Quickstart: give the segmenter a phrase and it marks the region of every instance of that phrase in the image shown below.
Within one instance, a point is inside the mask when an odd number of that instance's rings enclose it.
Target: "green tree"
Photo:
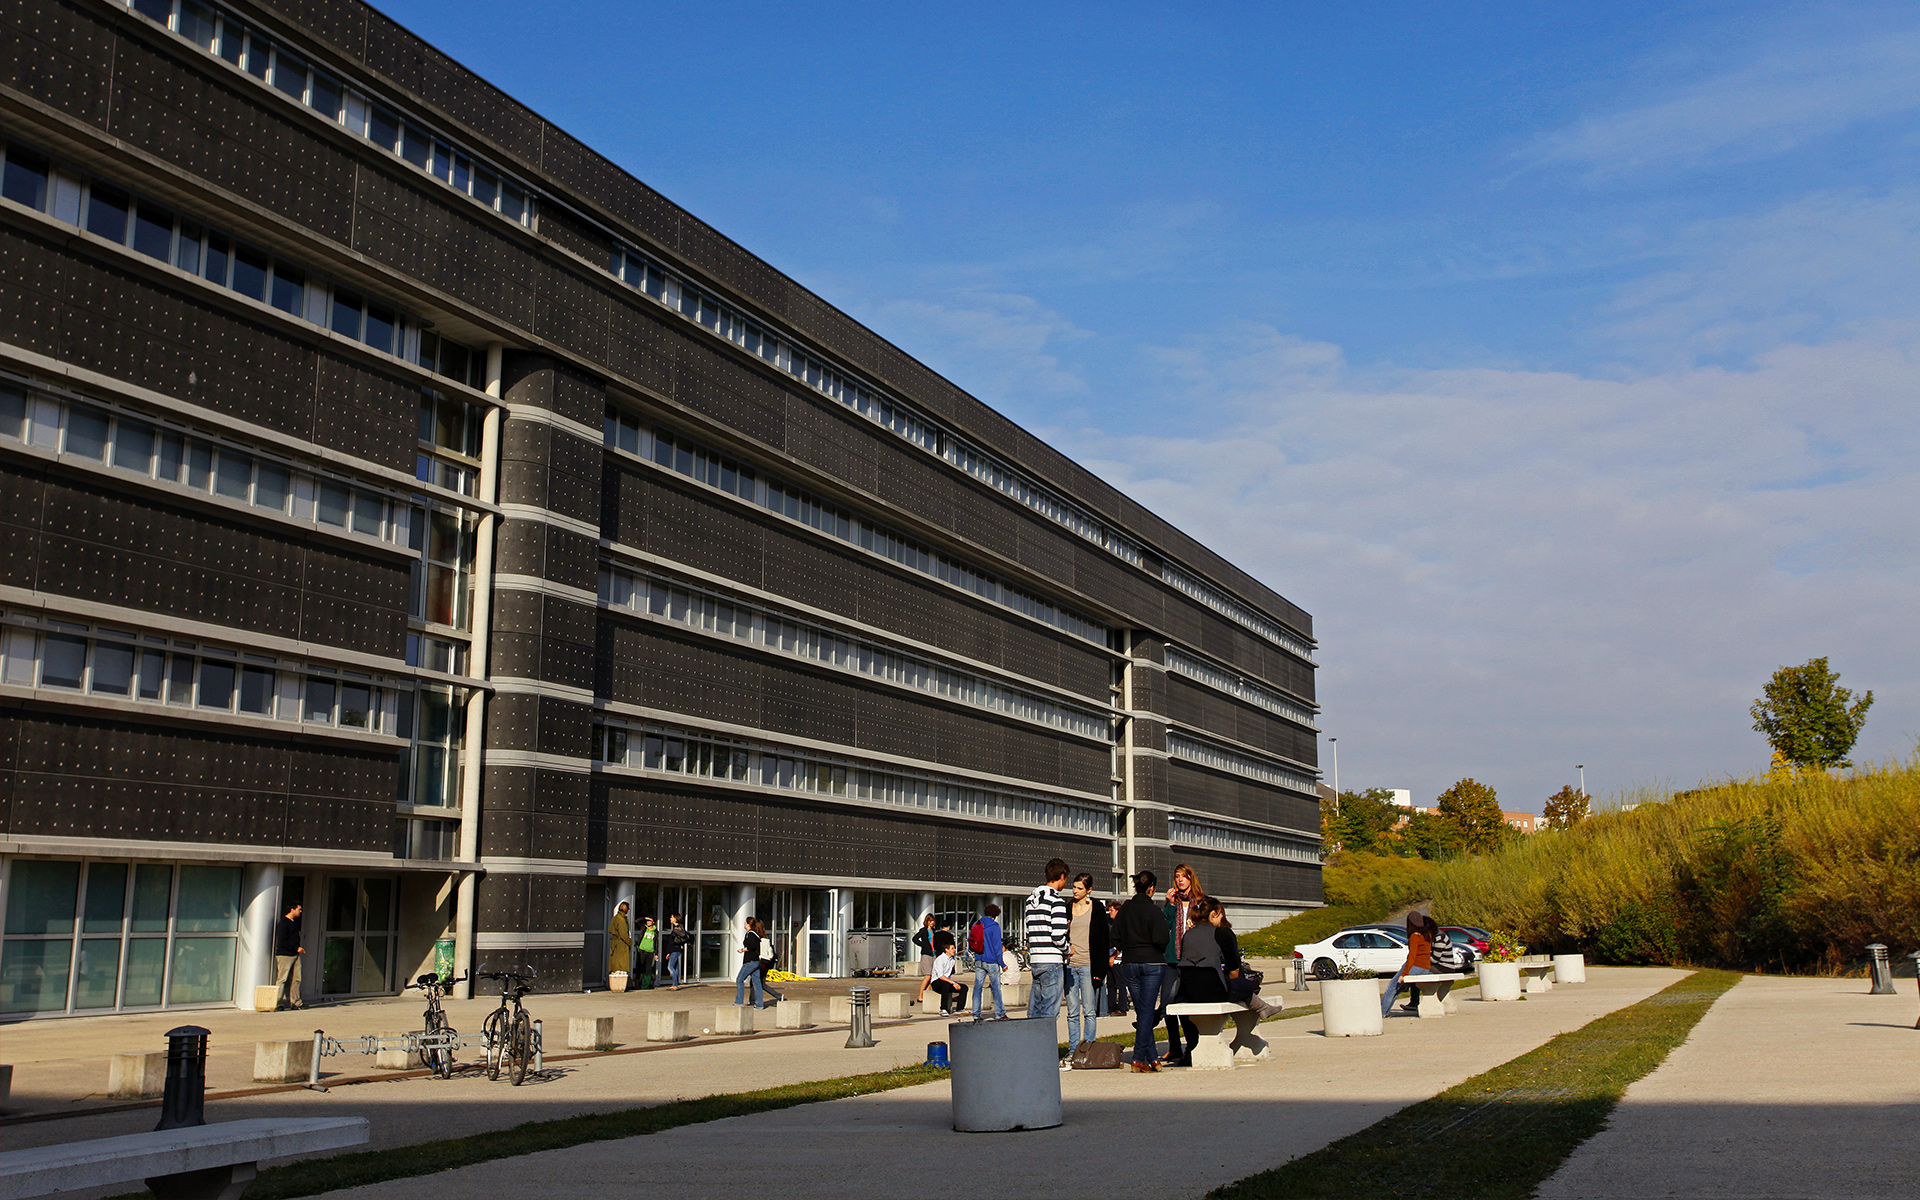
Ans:
[[[1839,685],[1839,676],[1831,671],[1824,656],[1797,667],[1780,667],[1765,686],[1762,697],[1750,708],[1755,730],[1763,733],[1780,759],[1801,769],[1823,770],[1853,765],[1845,758],[1856,742],[1874,697],[1870,690],[1856,701],[1851,691]]]
[[[1590,799],[1586,793],[1567,785],[1547,799],[1542,814],[1545,827],[1554,830],[1566,830],[1586,819],[1590,811]]]
[[[1506,841],[1510,832],[1498,803],[1495,790],[1468,778],[1457,782],[1438,797],[1439,815],[1456,829],[1463,849],[1475,853],[1485,853],[1496,849]]]
[[[1464,848],[1464,841],[1458,826],[1450,820],[1435,814],[1416,812],[1395,840],[1400,853],[1431,861],[1445,861],[1457,857]]]
[[[1345,849],[1378,852],[1387,849],[1383,844],[1401,818],[1407,815],[1407,810],[1394,803],[1393,793],[1390,789],[1373,788],[1360,791],[1344,791],[1339,796],[1339,813],[1336,824],[1337,839]]]

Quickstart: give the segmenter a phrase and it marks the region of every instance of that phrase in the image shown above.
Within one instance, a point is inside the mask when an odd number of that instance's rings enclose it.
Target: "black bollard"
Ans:
[[[169,1041],[166,1078],[160,1119],[155,1131],[204,1125],[204,1099],[208,1029],[189,1025],[170,1030],[167,1036]]]

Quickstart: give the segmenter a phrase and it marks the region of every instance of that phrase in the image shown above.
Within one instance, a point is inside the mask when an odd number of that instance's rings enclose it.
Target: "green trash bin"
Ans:
[[[437,974],[443,982],[451,981],[455,965],[455,944],[453,938],[442,938],[437,941],[435,947],[435,965]]]

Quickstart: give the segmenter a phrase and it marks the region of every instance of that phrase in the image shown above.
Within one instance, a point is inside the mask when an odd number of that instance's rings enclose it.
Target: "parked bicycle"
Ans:
[[[412,986],[426,994],[427,1006],[424,1014],[421,1052],[423,1064],[442,1079],[450,1077],[454,1064],[454,1049],[458,1035],[448,1022],[442,1004],[442,998],[448,988],[460,980],[442,980],[435,974],[422,974]]]
[[[487,972],[483,963],[475,978],[500,980],[502,989],[500,1006],[488,1015],[483,1025],[488,1061],[488,1079],[497,1080],[504,1066],[512,1084],[518,1086],[523,1082],[534,1052],[534,1036],[530,1016],[522,1004],[522,998],[530,991],[537,974],[530,966],[521,971]]]

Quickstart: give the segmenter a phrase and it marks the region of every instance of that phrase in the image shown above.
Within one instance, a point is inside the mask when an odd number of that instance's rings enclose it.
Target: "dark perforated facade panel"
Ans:
[[[1317,766],[1317,740],[1315,734],[1258,708],[1172,673],[1165,675],[1167,713],[1174,721],[1208,731],[1293,760],[1311,767]]]
[[[1222,772],[1213,771],[1171,759],[1167,765],[1167,802],[1184,809],[1313,833],[1319,829],[1319,811],[1316,799]]]

